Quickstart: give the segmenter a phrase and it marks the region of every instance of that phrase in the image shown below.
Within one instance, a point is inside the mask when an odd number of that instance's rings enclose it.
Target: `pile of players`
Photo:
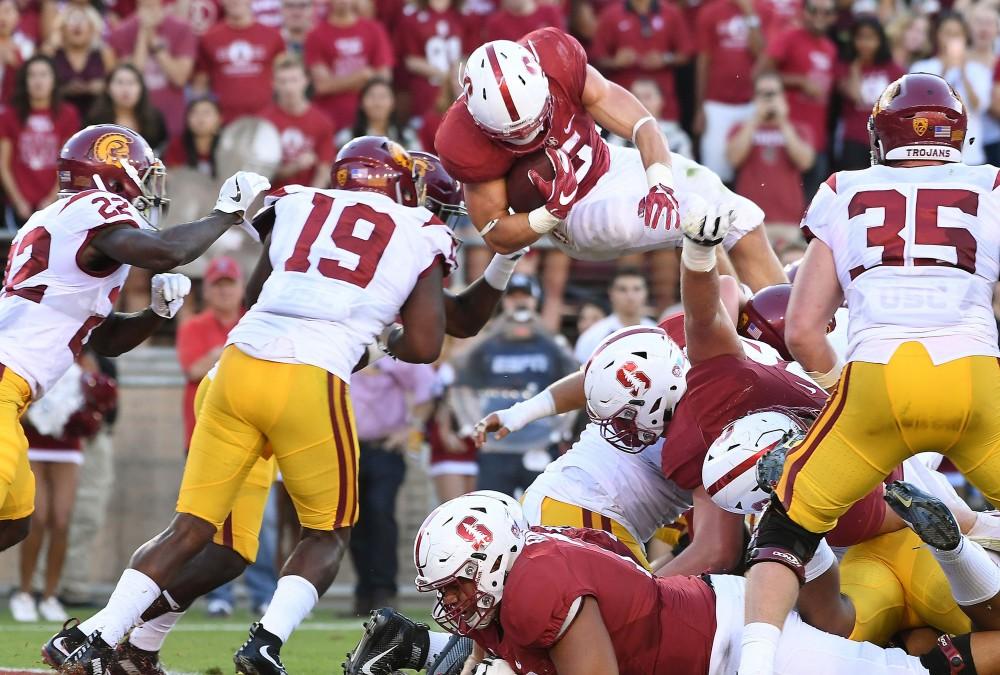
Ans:
[[[812,241],[779,322],[763,308],[785,277],[764,237],[761,212],[699,165],[675,158],[640,102],[589,67],[578,42],[555,29],[542,29],[514,42],[488,42],[469,56],[463,94],[447,114],[435,143],[442,158],[416,155],[383,137],[356,138],[338,153],[330,191],[292,186],[267,195],[251,221],[245,217],[268,181],[243,171],[226,180],[213,213],[198,221],[158,232],[164,173],[143,138],[119,126],[90,127],[70,139],[59,158],[60,200],[33,216],[14,240],[0,304],[0,548],[24,538],[34,491],[18,417],[68,366],[84,342],[109,355],[132,349],[180,307],[191,285],[182,275],[156,275],[150,309],[127,317],[112,309],[131,264],[162,272],[200,256],[229,227],[240,226],[262,241],[261,257],[246,289],[250,309],[231,333],[219,363],[199,390],[197,423],[171,525],[136,551],[104,610],[55,634],[42,648],[45,661],[66,674],[162,673],[157,651],[193,600],[239,574],[253,557],[268,487],[279,469],[303,527],[269,606],[233,658],[239,673],[282,675],[280,649],[335,578],[357,513],[357,443],[349,392],[351,373],[386,355],[417,363],[436,359],[445,334],[472,336],[487,322],[523,248],[547,234],[576,258],[612,258],[631,251],[680,246],[683,313],[658,328],[626,328],[603,341],[582,371],[480,424],[479,433],[509,434],[536,418],[585,406],[592,422],[575,447],[548,469],[519,504],[501,494],[473,493],[439,506],[419,529],[414,549],[418,590],[437,593],[434,617],[451,635],[431,631],[386,608],[374,614],[344,670],[370,674],[418,667],[434,672],[601,673],[985,673],[1000,668],[1000,633],[990,632],[1000,573],[987,549],[998,545],[1000,527],[990,515],[972,513],[924,463],[908,462],[902,482],[883,483],[910,454],[944,452],[990,499],[1000,498],[997,335],[989,300],[998,275],[997,168],[962,165],[965,107],[946,81],[912,74],[890,85],[872,112],[873,168],[830,177],[803,220]],[[455,241],[447,223],[465,210],[496,255],[482,276],[457,296],[442,288],[455,264]],[[543,151],[553,177],[528,174],[544,203],[528,213],[510,214],[505,179],[517,158]],[[671,560],[647,561],[642,543],[694,505],[692,545]],[[827,326],[847,295],[849,347],[839,356],[826,338]],[[765,508],[748,551],[749,579],[730,575],[745,557],[744,517],[741,512]],[[718,272],[727,262],[758,296],[744,306],[740,285]],[[633,141],[634,149],[608,148],[594,124]],[[831,545],[848,547],[839,574]],[[885,646],[905,630],[907,651]]]

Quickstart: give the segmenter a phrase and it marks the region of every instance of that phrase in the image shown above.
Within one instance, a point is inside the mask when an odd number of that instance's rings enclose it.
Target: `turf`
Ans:
[[[207,673],[214,675],[233,673],[232,654],[245,641],[251,617],[245,612],[237,612],[232,618],[221,620],[207,618],[199,607],[181,621],[167,640],[161,653],[164,664],[171,673]],[[282,651],[282,660],[291,675],[330,675],[342,672],[340,666],[344,656],[356,643],[361,634],[361,619],[336,619],[331,609],[320,609],[296,631]],[[39,658],[41,644],[61,627],[56,624],[20,624],[13,622],[5,606],[0,612],[0,674],[26,669],[46,668]]]

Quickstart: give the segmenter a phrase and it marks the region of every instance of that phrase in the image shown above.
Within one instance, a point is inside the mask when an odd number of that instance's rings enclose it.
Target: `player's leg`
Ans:
[[[29,536],[30,518],[34,508],[34,495],[35,485],[27,457],[28,443],[20,423],[20,418],[31,399],[30,387],[22,378],[12,371],[0,365],[0,551],[10,548]]]
[[[1000,507],[1000,416],[996,412],[1000,407],[1000,360],[976,356],[956,360],[937,367],[954,385],[955,404],[964,406],[965,415],[961,438],[945,452],[959,470],[996,506]]]
[[[637,561],[646,569],[650,569],[643,545],[620,523],[609,517],[582,507],[547,497],[541,499],[537,525],[545,526],[585,528],[601,530],[612,534],[630,550]],[[536,524],[533,520],[528,520],[532,524]]]
[[[67,620],[56,598],[67,553],[70,519],[75,502],[80,465],[74,462],[51,462],[48,467],[50,483],[50,508],[48,532],[48,545],[42,603],[48,602],[50,609],[41,608],[44,615],[47,611],[50,616],[49,620]]]

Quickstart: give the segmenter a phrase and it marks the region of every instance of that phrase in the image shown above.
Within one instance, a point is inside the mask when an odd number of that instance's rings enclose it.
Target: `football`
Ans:
[[[517,213],[527,213],[545,204],[545,200],[528,178],[528,171],[534,169],[543,179],[550,180],[554,177],[554,168],[543,150],[538,151],[518,158],[511,167],[506,178],[506,186],[509,206]]]

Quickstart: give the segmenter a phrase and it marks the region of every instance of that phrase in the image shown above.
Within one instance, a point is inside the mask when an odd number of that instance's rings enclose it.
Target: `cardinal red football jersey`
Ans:
[[[606,533],[568,528],[532,528],[527,544],[508,574],[498,621],[470,636],[482,646],[502,658],[520,674],[555,675],[556,670],[547,653],[571,621],[566,622],[576,600],[588,596],[595,598],[613,645],[621,675],[643,675],[672,672],[699,675],[707,674],[716,625],[714,593],[707,583],[699,577],[655,578],[631,560],[610,550],[618,542]]]
[[[528,33],[518,42],[535,53],[548,80],[553,103],[552,119],[547,130],[546,146],[562,148],[571,158],[579,185],[575,201],[581,200],[607,171],[610,164],[610,155],[607,145],[597,132],[594,121],[583,105],[582,96],[586,79],[587,59],[583,48],[576,39],[555,28],[545,28]],[[486,136],[476,125],[467,109],[464,94],[448,110],[435,138],[435,147],[447,171],[459,181],[471,183],[485,182],[505,176],[516,158],[510,149]]]

